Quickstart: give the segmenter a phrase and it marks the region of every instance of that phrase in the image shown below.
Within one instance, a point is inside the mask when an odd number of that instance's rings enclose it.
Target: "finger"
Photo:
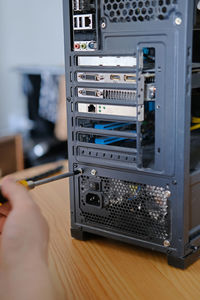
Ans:
[[[6,217],[2,216],[0,216],[0,235],[2,233],[4,224],[6,220]]]
[[[16,207],[19,205],[27,205],[29,202],[29,204],[33,202],[30,196],[25,188],[19,184],[14,180],[10,177],[5,177],[2,181],[1,189],[2,191],[3,196],[7,198],[10,202],[12,207]]]
[[[9,216],[8,215],[11,209],[10,203],[6,203],[1,206],[0,207],[0,214],[1,214],[5,216]]]

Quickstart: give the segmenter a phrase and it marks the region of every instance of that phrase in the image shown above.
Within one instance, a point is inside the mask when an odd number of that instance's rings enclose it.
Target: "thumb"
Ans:
[[[3,196],[7,198],[11,204],[11,205],[14,209],[15,207],[29,204],[26,202],[32,203],[34,203],[33,202],[27,191],[23,186],[18,183],[13,179],[11,177],[7,176],[2,181],[1,189],[2,191]]]

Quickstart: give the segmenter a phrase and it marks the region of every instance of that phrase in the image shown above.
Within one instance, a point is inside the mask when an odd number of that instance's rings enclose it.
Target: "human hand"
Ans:
[[[21,300],[26,299],[49,300],[58,299],[51,280],[47,264],[48,250],[48,242],[49,232],[47,224],[38,207],[33,201],[30,195],[26,189],[7,176],[2,182],[2,194],[8,199],[11,206],[11,210],[3,226],[0,248],[0,299],[13,300],[11,299]]]
[[[5,197],[8,198],[11,206],[11,210],[3,227],[0,256],[0,264],[6,267],[14,267],[19,264],[26,263],[34,258],[39,259],[47,263],[48,241],[48,227],[46,222],[40,212],[38,206],[34,203],[27,190],[10,178],[8,177],[2,181],[2,192]]]

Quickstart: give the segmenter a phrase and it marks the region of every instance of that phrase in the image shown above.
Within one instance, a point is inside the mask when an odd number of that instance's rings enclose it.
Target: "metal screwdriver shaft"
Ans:
[[[66,178],[71,177],[75,175],[77,175],[83,172],[81,171],[83,170],[79,169],[73,172],[70,172],[59,175],[45,179],[40,180],[36,181],[27,181],[27,187],[28,189],[32,189],[38,186],[49,183],[55,181]]]
[[[30,181],[32,180],[26,181],[28,180],[21,180],[17,182],[19,183],[25,187],[26,187],[26,189],[30,190],[38,186],[45,184],[62,179],[74,176],[83,173],[83,171],[82,169],[78,169],[73,172],[70,172],[59,175],[44,179],[36,181]],[[9,201],[8,200],[8,199],[3,196],[1,192],[1,185],[0,187],[0,206]]]

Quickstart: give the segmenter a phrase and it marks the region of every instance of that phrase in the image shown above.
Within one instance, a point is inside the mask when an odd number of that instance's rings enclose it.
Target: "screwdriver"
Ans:
[[[44,179],[36,181],[28,180],[20,180],[16,182],[19,183],[24,186],[27,190],[31,190],[36,187],[44,184],[56,181],[62,179],[74,176],[75,175],[82,174],[83,172],[83,170],[82,169],[78,169],[73,172],[70,172],[59,175]],[[8,199],[3,196],[0,187],[0,206],[8,202]]]

